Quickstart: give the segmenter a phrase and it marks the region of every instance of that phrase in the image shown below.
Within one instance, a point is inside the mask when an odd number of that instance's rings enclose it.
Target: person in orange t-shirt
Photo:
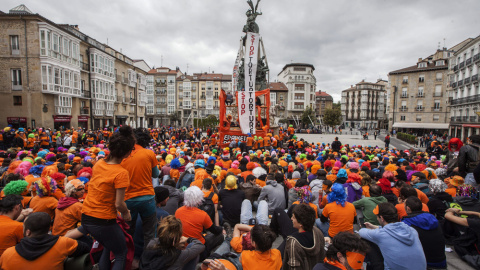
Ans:
[[[5,270],[30,269],[44,269],[63,270],[66,257],[77,257],[88,253],[90,249],[88,245],[70,238],[54,236],[48,234],[51,221],[47,213],[39,212],[33,213],[25,220],[24,226],[25,236],[15,247],[11,247],[6,250],[0,258],[0,268]]]
[[[154,197],[155,193],[153,187],[152,178],[156,178],[159,176],[158,163],[154,152],[146,148],[149,144],[151,139],[150,134],[144,129],[137,129],[135,132],[136,143],[134,148],[129,157],[123,160],[121,164],[129,173],[130,177],[130,186],[126,189],[125,200],[128,208],[131,212],[132,220],[128,231],[130,235],[134,235],[137,216],[141,216],[144,238],[144,248],[150,240],[154,238],[155,234],[155,224],[157,223],[156,212],[156,206]],[[178,165],[182,165],[179,162],[177,158]],[[179,181],[178,178],[174,180]]]
[[[55,180],[49,177],[41,177],[40,180],[35,181],[34,184],[37,195],[31,200],[30,205],[34,212],[47,212],[52,220],[55,218],[55,210],[57,207],[58,201],[53,195],[57,187]]]
[[[405,202],[407,198],[411,196],[418,197],[418,190],[409,185],[405,185],[400,189],[400,193],[398,199],[398,204],[394,205],[397,210],[397,212],[399,220],[408,215],[405,209]],[[427,212],[429,212],[429,208],[426,204],[422,202],[422,211]]]
[[[63,236],[70,230],[74,229],[81,220],[82,207],[82,203],[80,203],[79,198],[82,198],[85,192],[84,188],[85,188],[84,184],[78,179],[74,179],[67,183],[65,187],[65,192],[66,196],[61,198],[58,203],[57,209],[55,211],[55,219],[53,225],[52,231],[52,235],[58,235]]]
[[[254,246],[255,250],[246,250],[241,253],[240,261],[242,265],[243,269],[247,270],[254,269],[267,269],[278,270],[282,268],[282,259],[280,251],[277,249],[272,249],[272,245],[276,238],[276,234],[266,225],[255,225],[251,231],[251,236],[252,246]]]
[[[21,214],[23,209],[22,204],[22,197],[19,195],[15,195],[14,194],[5,196],[2,200],[2,203],[0,207],[0,257],[7,248],[15,246],[24,237],[23,232],[23,223],[16,221],[16,220]]]
[[[214,225],[208,214],[204,211],[197,208],[203,203],[204,194],[197,186],[190,186],[184,193],[184,206],[178,208],[175,213],[175,217],[181,220],[183,228],[183,236],[196,238],[205,245],[206,250],[205,254],[209,254],[216,245],[218,243],[223,241],[222,227]],[[208,230],[214,234],[214,236],[206,239],[203,236],[203,230]]]
[[[317,221],[317,226],[321,229],[325,236],[333,237],[340,232],[345,231],[353,232],[353,225],[356,215],[356,210],[353,204],[346,201],[346,195],[345,190],[341,184],[335,183],[332,187],[329,195],[328,196],[328,203],[323,210],[322,214],[320,216],[320,225]],[[327,221],[331,221],[328,227]],[[328,234],[327,231],[327,226],[328,228]]]
[[[124,233],[116,221],[118,212],[120,212],[123,218],[127,222],[131,220],[131,216],[129,211],[125,202],[125,190],[130,184],[130,176],[128,171],[120,165],[123,159],[128,157],[135,145],[135,139],[132,128],[128,126],[122,126],[109,140],[108,148],[111,152],[105,159],[101,159],[94,165],[87,195],[82,208],[82,226],[86,232],[91,234],[104,248],[105,256],[113,252],[115,258],[115,262],[112,269],[123,269],[125,265],[127,250],[127,246]],[[111,260],[100,260],[100,269],[111,269]]]

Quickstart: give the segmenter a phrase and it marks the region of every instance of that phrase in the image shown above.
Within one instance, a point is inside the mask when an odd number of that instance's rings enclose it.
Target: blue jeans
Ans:
[[[95,238],[104,248],[99,263],[99,268],[102,270],[110,270],[108,269],[117,270],[122,270],[125,268],[125,264],[127,252],[127,247],[124,233],[120,227],[116,222],[111,224],[101,225],[85,221],[84,221],[82,217],[82,224],[83,228]],[[113,267],[111,267],[110,252],[114,252],[115,260]]]
[[[465,178],[465,184],[468,184],[476,188],[479,186],[475,180],[473,173],[468,173]]]
[[[135,232],[136,224],[137,219],[139,214],[142,221],[142,225],[144,240],[143,244],[144,248],[148,245],[149,241],[155,237],[155,229],[157,221],[156,214],[156,207],[154,198],[150,198],[146,200],[131,201],[132,199],[126,201],[127,206],[130,212],[132,219],[129,223],[130,228],[128,231],[129,234],[133,236]]]
[[[329,223],[328,221],[324,223],[320,221],[319,217],[318,219],[315,220],[315,223],[317,227],[321,230],[324,235],[325,236],[329,236],[328,232],[329,228]]]
[[[268,225],[268,203],[264,200],[263,200],[258,203],[257,213],[256,218],[258,222],[258,224],[264,225]],[[251,204],[250,200],[245,199],[242,203],[241,209],[240,222],[242,224],[248,224],[249,220],[253,218],[252,204]]]
[[[198,256],[192,259],[182,267],[182,270],[195,270],[197,264],[198,264],[200,256]],[[191,242],[187,247],[186,249],[190,248],[193,244]]]

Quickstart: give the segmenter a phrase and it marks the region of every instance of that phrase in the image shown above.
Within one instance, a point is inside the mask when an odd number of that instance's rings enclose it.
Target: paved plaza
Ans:
[[[386,147],[383,141],[379,139],[378,135],[376,141],[373,135],[369,135],[369,140],[364,140],[362,136],[359,132],[353,131],[351,135],[349,130],[347,135],[344,131],[342,135],[338,134],[308,134],[300,133],[296,134],[298,140],[302,138],[306,141],[310,143],[312,142],[317,143],[317,142],[324,143],[332,143],[337,136],[342,144],[349,144],[350,146],[357,145],[370,146],[374,147],[377,146],[382,147]]]

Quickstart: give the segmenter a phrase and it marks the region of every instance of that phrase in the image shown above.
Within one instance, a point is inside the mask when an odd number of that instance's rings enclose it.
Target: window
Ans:
[[[436,81],[442,81],[443,75],[442,73],[436,73]]]
[[[403,76],[403,80],[402,83],[404,84],[408,83],[408,76]]]
[[[294,99],[297,100],[304,100],[304,94],[302,93],[297,93],[294,95]]]
[[[427,63],[425,62],[421,62],[419,63],[418,64],[418,68],[426,68],[427,67]]]
[[[12,90],[22,90],[22,84],[21,69],[13,69],[11,70],[12,76]]]
[[[16,106],[21,106],[22,104],[22,96],[13,96],[13,105]]]
[[[418,90],[418,97],[423,97],[424,95],[424,88],[423,87],[419,87]]]
[[[422,111],[423,109],[423,100],[418,100],[417,103],[417,111]]]
[[[434,96],[437,97],[443,96],[442,95],[442,85],[436,85],[435,88]]]
[[[439,115],[433,115],[433,121],[439,121]]]
[[[443,60],[439,60],[437,61],[436,62],[436,66],[440,66],[445,65],[445,61]]]
[[[401,106],[401,111],[407,111],[407,101],[402,101]]]
[[[425,76],[423,75],[419,75],[419,82],[424,82],[425,80]]]
[[[19,36],[17,35],[11,35],[10,38],[10,42],[12,55],[18,55],[20,53],[19,50]]]
[[[422,116],[420,115],[416,115],[416,120],[417,122],[421,122],[422,120]]]
[[[295,84],[295,90],[298,91],[304,91],[305,90],[304,86],[305,88],[304,84]]]
[[[276,94],[278,94],[274,92],[270,92],[270,102],[271,106],[275,106],[276,104]]]
[[[408,97],[407,92],[407,88],[402,88],[402,93],[401,97],[405,98]]]
[[[406,120],[406,116],[405,115],[401,115],[400,118],[401,121],[405,121]]]

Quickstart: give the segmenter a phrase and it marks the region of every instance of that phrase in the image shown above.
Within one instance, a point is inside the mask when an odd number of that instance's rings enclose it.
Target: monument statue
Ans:
[[[248,0],[247,3],[249,4],[250,8],[246,13],[247,19],[246,25],[244,26],[243,31],[244,33],[250,32],[255,33],[259,33],[259,28],[255,21],[257,16],[263,14],[260,12],[258,12],[258,7],[260,0],[258,0],[254,8],[252,0]]]

